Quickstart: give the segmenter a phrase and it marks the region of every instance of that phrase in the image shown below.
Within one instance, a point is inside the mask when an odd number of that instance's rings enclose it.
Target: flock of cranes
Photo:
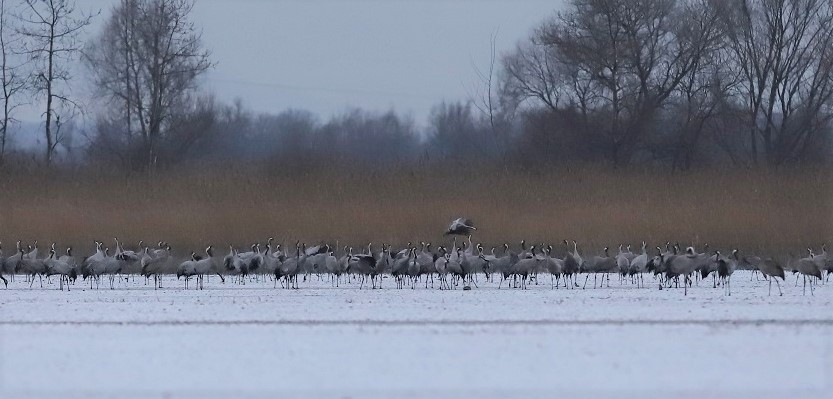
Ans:
[[[0,277],[6,288],[15,275],[25,275],[31,288],[37,279],[43,288],[43,277],[58,276],[60,289],[68,288],[80,277],[99,288],[103,276],[107,276],[111,290],[124,275],[141,275],[157,289],[163,286],[162,276],[174,274],[188,289],[193,281],[196,289],[204,289],[205,279],[214,274],[223,282],[229,277],[241,285],[252,279],[272,278],[275,287],[299,288],[299,277],[327,276],[335,287],[347,279],[358,283],[360,287],[381,288],[383,277],[395,280],[397,288],[435,287],[442,290],[460,287],[467,290],[477,286],[479,275],[489,281],[499,280],[498,289],[507,286],[525,289],[530,282],[539,283],[539,276],[549,275],[551,288],[586,288],[592,275],[594,288],[610,284],[610,274],[618,275],[620,280],[644,288],[646,275],[654,278],[659,288],[682,286],[685,295],[695,281],[712,279],[713,288],[722,287],[726,295],[731,295],[731,277],[737,268],[757,271],[768,281],[770,294],[773,280],[783,296],[778,278],[785,280],[787,270],[804,278],[803,292],[814,293],[815,286],[833,273],[833,257],[829,257],[824,246],[819,254],[808,248],[808,256],[784,262],[774,258],[743,256],[736,250],[726,254],[706,248],[701,252],[669,243],[651,250],[643,241],[639,253],[632,252],[630,246],[620,245],[617,253],[611,254],[609,248],[604,248],[601,255],[583,257],[575,241],[563,240],[560,257],[552,245],[528,245],[523,240],[516,251],[506,243],[500,249],[493,247],[488,251],[480,244],[472,243],[472,234],[476,229],[471,221],[461,218],[452,222],[445,234],[468,237],[460,241],[455,237],[449,246],[433,247],[430,243],[408,244],[403,248],[395,249],[384,244],[376,251],[371,243],[357,251],[351,246],[310,245],[298,242],[286,250],[269,238],[263,247],[257,242],[244,252],[230,246],[227,255],[218,255],[210,245],[201,253],[192,252],[184,261],[176,259],[169,244],[161,241],[153,248],[140,241],[137,251],[126,249],[116,237],[113,253],[101,242],[95,241],[95,253],[79,259],[70,247],[60,254],[53,243],[46,254],[42,254],[37,242],[24,247],[18,240],[14,254],[5,257],[0,246]]]

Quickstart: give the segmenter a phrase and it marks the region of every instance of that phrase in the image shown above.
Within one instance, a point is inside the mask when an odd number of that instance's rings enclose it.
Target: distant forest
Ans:
[[[304,110],[287,110],[280,113],[253,113],[241,103],[223,104],[199,84],[216,61],[191,16],[194,0],[124,0],[100,14],[89,15],[77,10],[73,0],[0,0],[0,47],[2,51],[0,107],[0,162],[6,167],[28,163],[51,167],[89,165],[129,172],[159,171],[202,162],[259,162],[308,167],[346,163],[358,166],[413,164],[454,165],[496,163],[530,168],[589,163],[618,168],[644,166],[683,170],[714,166],[765,167],[829,163],[832,154],[833,80],[833,2],[826,0],[568,0],[562,9],[531,28],[529,37],[502,54],[492,46],[491,64],[475,68],[481,84],[470,100],[438,103],[423,124],[395,112],[370,112],[357,108],[326,120]],[[6,145],[21,105],[34,97],[43,109],[40,133],[43,145],[35,155]],[[67,87],[94,86],[99,102],[81,105]],[[106,21],[87,43],[79,39],[97,17]],[[89,71],[86,77],[74,77],[69,66],[80,61]],[[82,114],[94,121],[77,128]]]

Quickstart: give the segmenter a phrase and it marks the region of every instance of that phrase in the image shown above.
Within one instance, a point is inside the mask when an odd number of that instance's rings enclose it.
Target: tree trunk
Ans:
[[[47,145],[45,162],[47,167],[51,166],[54,151],[55,147],[53,141],[52,128],[53,86],[53,72],[54,50],[55,33],[54,24],[50,27],[49,46],[49,50],[47,54],[48,59],[47,74],[44,78],[46,81],[46,86],[47,100],[45,120],[45,127],[46,143]]]

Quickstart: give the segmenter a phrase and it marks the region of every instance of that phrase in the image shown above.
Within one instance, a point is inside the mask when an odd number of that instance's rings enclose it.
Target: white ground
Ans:
[[[183,291],[182,284],[167,276],[164,290],[155,291],[141,279],[109,289],[91,290],[81,282],[70,292],[56,291],[57,284],[31,289],[18,276],[8,290],[0,289],[0,398],[53,397],[237,397],[241,396],[370,397],[553,397],[552,392],[568,396],[632,398],[661,397],[828,397],[833,391],[833,282],[818,287],[814,296],[804,295],[789,275],[783,296],[767,296],[767,282],[751,281],[748,272],[736,272],[731,298],[705,280],[684,296],[682,289],[659,290],[653,280],[642,290],[611,277],[611,288],[550,290],[549,275],[526,291],[501,289],[483,281],[473,290],[396,289],[392,279],[386,279],[382,290],[360,290],[352,283],[334,289],[327,281],[301,281],[301,290],[272,289],[272,282],[249,282],[241,286],[213,278],[205,291]]]

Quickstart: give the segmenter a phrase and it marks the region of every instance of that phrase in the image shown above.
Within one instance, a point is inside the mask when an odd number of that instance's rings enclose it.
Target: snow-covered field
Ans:
[[[342,284],[339,289],[314,277],[298,290],[273,289],[273,282],[221,283],[214,277],[204,291],[182,290],[182,284],[167,276],[164,290],[155,290],[142,279],[117,285],[117,290],[91,290],[80,281],[71,292],[56,291],[57,284],[31,290],[19,275],[7,290],[0,289],[0,398],[53,397],[278,397],[553,397],[553,393],[569,396],[622,397],[829,397],[833,392],[833,282],[818,287],[814,296],[804,295],[790,275],[782,295],[767,296],[767,282],[751,280],[748,271],[734,275],[731,298],[704,280],[684,297],[682,289],[659,290],[653,280],[642,290],[611,277],[611,288],[551,290],[548,275],[528,290],[500,289],[482,280],[474,290],[396,289],[393,281],[386,278],[383,290],[358,290],[358,283]]]

